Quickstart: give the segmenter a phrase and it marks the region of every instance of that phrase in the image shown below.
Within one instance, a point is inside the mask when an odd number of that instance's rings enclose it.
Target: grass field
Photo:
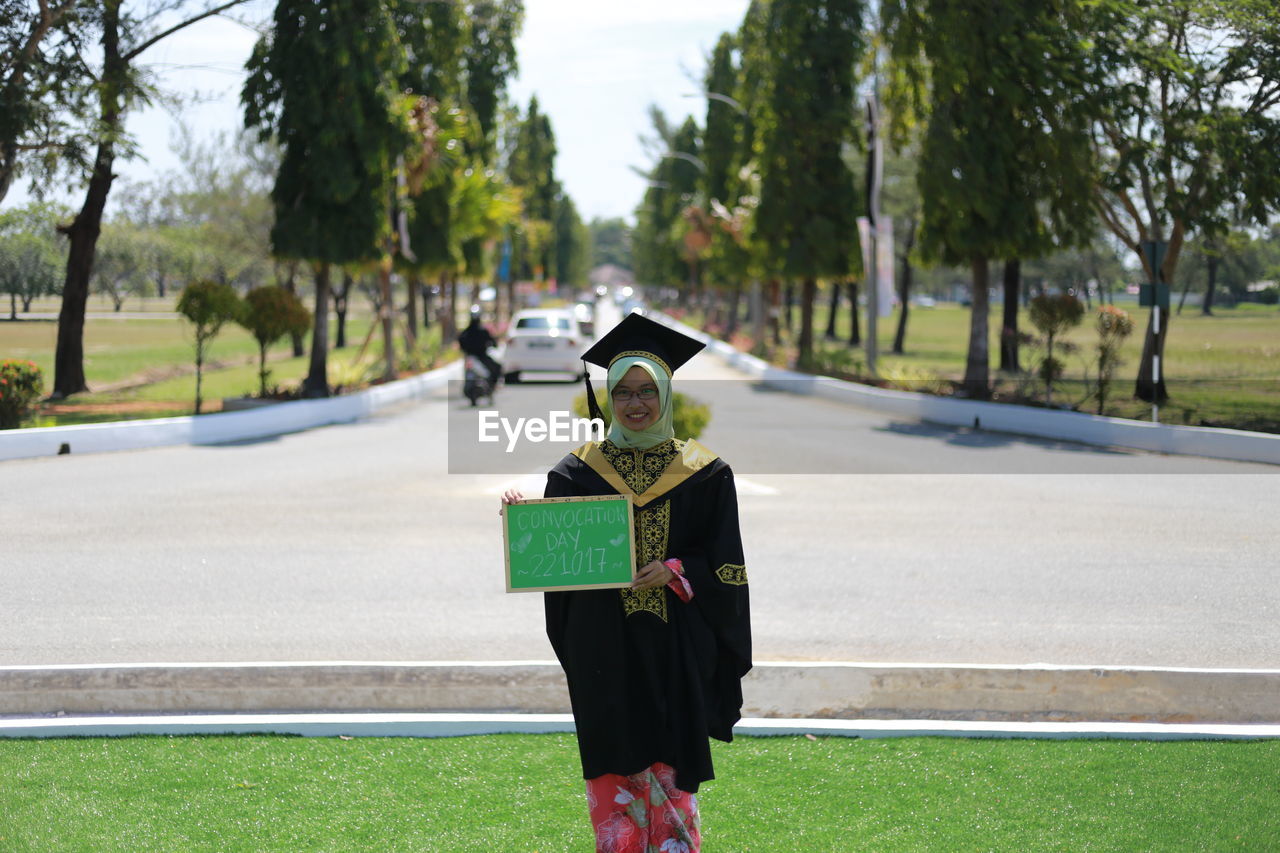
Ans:
[[[1280,311],[1274,306],[1242,304],[1207,317],[1194,310],[1172,317],[1163,368],[1170,395],[1161,418],[1163,422],[1227,426],[1280,432]],[[903,356],[890,353],[899,313],[878,320],[879,375],[897,379],[906,387],[914,380],[927,387],[933,379],[958,380],[963,376],[968,339],[969,311],[957,305],[944,303],[935,308],[911,308]],[[1096,414],[1097,400],[1090,398],[1095,379],[1093,313],[1087,312],[1084,322],[1064,337],[1079,350],[1062,358],[1067,364],[1065,380],[1055,391],[1054,403],[1071,405]],[[1132,304],[1121,304],[1134,318],[1135,330],[1124,345],[1106,411],[1109,416],[1150,419],[1150,405],[1131,397],[1149,311]],[[998,399],[1018,392],[1042,394],[1042,385],[999,375],[999,305],[992,307],[990,357]],[[815,306],[815,333],[824,348],[837,349],[841,345],[822,341],[829,311],[825,303]],[[849,340],[848,311],[837,314],[837,336],[840,342]],[[1036,356],[1033,350],[1022,348],[1022,368],[1030,369]],[[1019,330],[1035,332],[1025,311],[1020,314]],[[798,308],[793,319],[796,334],[800,328]]]
[[[137,418],[188,415],[193,412],[195,395],[194,346],[189,323],[166,315],[172,310],[172,300],[130,300],[123,312],[155,314],[150,318],[90,317],[85,324],[85,373],[91,391],[44,407],[31,426],[47,426]],[[211,344],[202,382],[203,411],[219,411],[222,398],[258,394],[257,344],[245,329],[233,324],[225,326]],[[28,320],[15,323],[0,322],[0,358],[31,359],[42,369],[47,394],[53,376],[57,326],[54,320]],[[374,319],[368,309],[351,311],[347,325],[347,348],[330,352],[330,383],[347,383],[365,372],[349,367]],[[292,358],[290,342],[284,339],[268,351],[269,383],[288,389],[297,385],[308,372],[308,356]],[[382,358],[381,338],[375,335],[361,364],[368,366]],[[57,302],[32,305],[32,311],[57,312]],[[90,311],[110,312],[109,304],[93,304]],[[336,340],[336,318],[330,323],[330,345]]]
[[[390,851],[552,853],[593,849],[573,736],[546,735],[429,739],[325,739],[266,737],[130,738],[0,742],[0,849],[7,851]],[[718,777],[700,791],[705,850],[738,853],[816,853],[828,851],[1063,851],[1280,850],[1280,743],[981,740],[922,738],[872,740],[747,737],[714,748]]]

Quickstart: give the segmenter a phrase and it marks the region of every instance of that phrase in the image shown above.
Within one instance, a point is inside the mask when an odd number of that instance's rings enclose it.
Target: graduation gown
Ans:
[[[735,486],[730,466],[696,442],[671,439],[646,451],[622,450],[608,441],[587,443],[550,470],[544,497],[633,494],[637,565],[679,557],[694,595],[687,604],[667,587],[642,591],[610,589],[545,593],[547,634],[567,677],[585,779],[607,774],[634,775],[659,762],[675,767],[677,788],[694,793],[702,781],[714,778],[708,736],[729,742],[742,705],[741,677],[752,667],[747,579],[740,537]]]

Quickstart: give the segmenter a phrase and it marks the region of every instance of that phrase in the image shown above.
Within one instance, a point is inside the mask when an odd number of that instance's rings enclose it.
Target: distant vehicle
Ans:
[[[489,404],[493,405],[494,384],[491,380],[487,369],[475,356],[467,355],[464,358],[464,377],[463,392],[472,407],[476,406],[481,398],[488,398]]]
[[[594,308],[590,303],[584,302],[579,302],[574,306],[573,311],[574,316],[578,323],[581,330],[590,340],[594,335]]]
[[[911,303],[916,306],[923,308],[932,308],[936,307],[936,301],[933,297],[926,295],[919,295],[911,297]]]
[[[506,349],[503,358],[504,378],[507,383],[518,383],[525,372],[545,372],[568,373],[575,379],[582,378],[583,368],[580,353],[590,341],[590,336],[584,333],[572,311],[562,309],[523,310],[517,313],[508,329]]]

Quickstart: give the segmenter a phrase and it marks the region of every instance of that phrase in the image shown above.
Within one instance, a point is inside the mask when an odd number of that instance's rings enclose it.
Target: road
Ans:
[[[699,355],[682,373],[681,389],[711,404],[712,421],[701,440],[729,461],[737,472],[758,659],[1243,667],[1275,667],[1280,661],[1279,525],[1280,471],[1270,466],[1119,452],[912,423],[843,404],[763,390],[707,355]],[[533,495],[562,448],[525,442],[511,455],[489,444],[487,461],[475,455],[476,410],[444,395],[361,422],[234,446],[176,448],[0,462],[0,664],[235,661],[378,661],[551,659],[542,629],[540,596],[504,594],[497,494],[512,484]],[[525,383],[500,390],[496,408],[510,418],[566,409],[582,384]]]

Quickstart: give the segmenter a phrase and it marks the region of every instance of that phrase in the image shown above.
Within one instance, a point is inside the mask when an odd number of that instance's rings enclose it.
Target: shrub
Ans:
[[[1029,313],[1031,321],[1045,338],[1046,353],[1037,371],[1046,388],[1046,403],[1052,403],[1052,384],[1061,376],[1065,366],[1054,354],[1055,339],[1081,322],[1084,311],[1083,304],[1075,296],[1068,294],[1041,294],[1032,299],[1029,306]]]
[[[673,423],[675,436],[680,439],[697,439],[710,421],[710,410],[708,406],[680,392],[675,392],[673,396]],[[597,388],[595,392],[597,403],[604,414],[606,432],[611,424],[605,390]],[[576,396],[573,402],[573,412],[580,418],[589,418],[585,392]]]
[[[220,331],[226,322],[238,320],[243,310],[243,303],[231,286],[212,281],[198,281],[187,286],[178,301],[177,310],[195,326],[196,362],[197,381],[196,388],[195,413],[200,415],[201,405],[202,370],[208,344]]]
[[[40,368],[31,361],[23,360],[0,360],[0,429],[18,428],[21,422],[33,413],[34,404],[43,393],[43,380]]]
[[[234,319],[254,337],[259,346],[259,361],[260,397],[266,397],[269,372],[265,366],[266,352],[269,347],[285,335],[304,334],[311,326],[311,314],[296,295],[280,286],[263,286],[249,291],[244,298],[244,310]]]
[[[1119,358],[1119,350],[1123,340],[1131,334],[1134,327],[1132,319],[1128,312],[1110,305],[1104,305],[1099,308],[1094,326],[1100,338],[1096,346],[1098,374],[1098,414],[1104,414],[1106,397],[1115,369],[1121,362]]]

